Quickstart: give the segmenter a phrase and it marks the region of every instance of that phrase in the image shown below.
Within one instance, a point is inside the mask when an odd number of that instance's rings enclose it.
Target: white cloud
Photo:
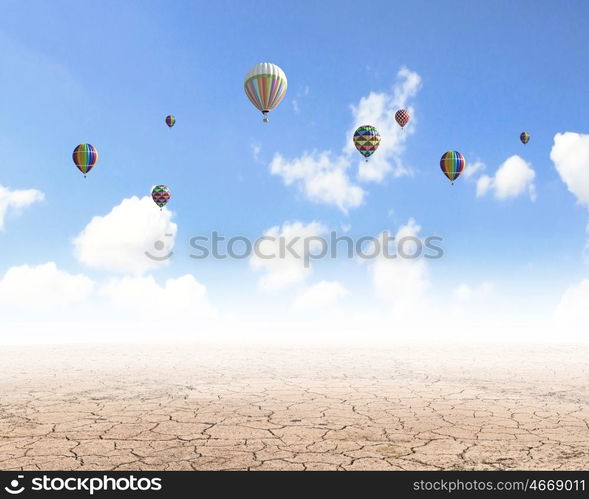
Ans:
[[[479,285],[474,287],[465,283],[462,283],[454,289],[453,296],[458,300],[465,303],[480,299],[483,299],[487,297],[492,293],[494,286],[492,282],[485,281]]]
[[[567,186],[568,190],[576,196],[579,202],[584,204],[589,207],[589,134],[584,134],[569,132],[557,133],[554,138],[554,144],[551,150],[550,157],[553,162],[562,180]]]
[[[292,308],[305,310],[320,309],[333,305],[341,298],[348,294],[348,290],[340,283],[336,281],[322,281],[305,290],[296,297]]]
[[[172,321],[187,318],[210,318],[215,316],[216,312],[209,302],[206,293],[206,287],[200,283],[191,274],[187,274],[177,278],[167,279],[163,286],[158,285],[153,276],[137,277],[128,277],[113,279],[109,281],[101,287],[99,294],[107,299],[113,304],[120,308],[142,312],[142,319],[159,318],[168,318]]]
[[[314,152],[310,154],[306,153],[301,157],[290,161],[286,160],[279,154],[275,155],[270,165],[270,173],[282,176],[285,185],[298,184],[308,199],[317,203],[332,204],[338,206],[344,213],[362,204],[365,192],[362,188],[352,182],[347,173],[350,163],[349,158],[343,156],[333,157],[330,151],[324,151],[320,153]]]
[[[4,229],[4,218],[9,209],[15,210],[19,210],[36,202],[43,201],[45,197],[43,193],[35,189],[19,190],[10,190],[0,184],[0,229]]]
[[[555,312],[555,318],[560,327],[567,325],[573,325],[581,327],[586,331],[586,326],[589,321],[589,279],[584,279],[583,281],[565,291]]]
[[[381,255],[375,261],[370,268],[373,286],[377,295],[382,299],[391,304],[395,312],[401,314],[422,314],[426,303],[426,292],[430,284],[429,282],[427,264],[422,258],[400,258],[388,259]],[[408,223],[400,228],[395,237],[394,241],[398,243],[402,239],[408,237],[417,238],[421,229],[414,220],[410,219]],[[404,248],[406,253],[411,254],[411,249]],[[381,233],[378,238],[381,242],[383,238]],[[395,254],[395,251],[390,251],[390,254]]]
[[[391,172],[396,177],[410,173],[408,169],[402,164],[401,157],[406,139],[414,132],[415,126],[414,109],[408,105],[409,100],[416,95],[421,86],[421,77],[416,73],[406,68],[402,68],[397,75],[397,82],[391,92],[372,92],[367,96],[362,98],[357,106],[352,106],[354,121],[352,126],[348,132],[345,152],[350,156],[357,154],[352,139],[355,130],[360,126],[369,124],[375,126],[381,135],[381,142],[377,151],[370,157],[368,162],[360,159],[358,175],[360,180],[365,181],[381,182]],[[407,108],[412,117],[408,125],[401,129],[395,120],[395,112],[401,108]]]
[[[488,191],[493,191],[495,198],[500,199],[504,199],[518,196],[527,191],[533,202],[536,198],[536,192],[534,183],[535,173],[530,164],[518,155],[513,155],[506,160],[499,168],[493,177],[486,175],[481,176],[477,182],[477,197],[484,196]]]
[[[477,181],[476,187],[477,191],[477,197],[481,197],[485,195],[492,186],[493,184],[493,179],[486,175],[482,175]]]
[[[317,241],[307,238],[317,238],[328,230],[321,223],[313,222],[306,225],[300,222],[289,223],[285,222],[282,227],[274,226],[265,232],[264,236],[274,240],[263,240],[259,243],[257,254],[253,254],[249,261],[252,269],[265,271],[259,282],[260,288],[267,291],[283,289],[293,284],[303,281],[309,274],[312,266],[305,267],[305,255],[316,254],[322,244]],[[287,249],[292,249],[300,258],[295,257]],[[309,240],[305,248],[305,239]],[[261,258],[265,256],[273,258]]]
[[[306,86],[301,90],[299,90],[296,94],[296,95],[292,100],[293,109],[296,114],[300,114],[300,106],[299,101],[301,100],[309,94],[309,90],[310,90],[308,86]]]
[[[94,217],[81,233],[74,239],[74,254],[79,261],[91,267],[129,274],[139,274],[169,264],[169,259],[155,260],[147,256],[146,252],[156,258],[163,258],[171,252],[174,245],[177,227],[171,220],[173,214],[165,208],[161,211],[149,197],[138,198],[134,196],[124,200],[106,215]]]
[[[486,166],[483,162],[479,161],[475,161],[475,162],[471,164],[467,164],[467,165],[463,172],[463,176],[468,179],[473,177],[478,173],[482,171],[486,168]]]
[[[261,146],[259,144],[255,143],[251,143],[250,145],[252,152],[253,157],[256,162],[258,162],[260,157],[261,150]]]
[[[48,309],[58,306],[68,305],[84,301],[92,293],[94,286],[92,280],[83,275],[74,275],[58,269],[54,261],[45,264],[34,266],[25,265],[13,267],[8,270],[0,282],[0,304],[21,309]]]
[[[361,205],[366,192],[350,178],[350,169],[358,154],[352,142],[353,133],[358,126],[369,124],[376,126],[381,136],[381,141],[378,151],[367,161],[359,160],[358,180],[380,182],[391,172],[395,176],[408,174],[410,170],[401,163],[401,157],[407,137],[414,132],[415,123],[414,119],[402,130],[394,119],[395,112],[400,108],[405,106],[413,116],[413,109],[407,106],[409,99],[415,96],[421,85],[420,75],[402,67],[397,76],[398,80],[391,92],[372,92],[366,97],[361,98],[357,106],[352,106],[353,118],[353,125],[346,135],[346,144],[341,154],[334,154],[330,151],[315,151],[311,153],[306,152],[300,157],[290,160],[277,153],[269,165],[272,174],[281,176],[285,185],[297,185],[308,199],[314,202],[337,206],[344,213]]]

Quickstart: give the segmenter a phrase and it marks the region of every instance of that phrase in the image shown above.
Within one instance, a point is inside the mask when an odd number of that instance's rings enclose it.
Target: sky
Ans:
[[[0,343],[103,340],[130,336],[158,338],[177,333],[183,337],[312,334],[355,337],[460,339],[587,340],[582,324],[589,318],[589,274],[587,263],[589,190],[588,59],[589,4],[585,2],[375,1],[359,14],[357,2],[159,1],[99,2],[4,0],[0,4],[0,272]],[[309,270],[292,261],[192,259],[189,239],[216,231],[228,237],[242,235],[254,240],[265,234],[318,236],[333,230],[356,239],[383,233],[442,238],[443,258],[396,261],[337,258],[314,261]],[[243,77],[254,64],[265,61],[279,65],[288,77],[288,92],[265,125],[243,92]],[[357,125],[376,125],[383,139],[379,150],[365,163],[350,140]],[[468,164],[463,175],[452,187],[439,168],[440,155],[449,150],[462,151]],[[99,162],[85,180],[70,157],[76,144],[88,142],[98,148]],[[155,184],[168,184],[173,197],[161,213],[148,196]],[[160,239],[174,256],[157,265],[143,255]],[[393,120],[394,112],[403,106],[413,117],[403,132]],[[163,122],[169,113],[178,120],[171,130]],[[518,141],[523,130],[532,136],[527,146]]]

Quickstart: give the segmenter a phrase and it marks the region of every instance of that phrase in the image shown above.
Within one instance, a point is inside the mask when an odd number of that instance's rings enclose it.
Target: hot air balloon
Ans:
[[[356,148],[364,157],[368,158],[376,151],[379,146],[381,138],[379,132],[374,126],[366,125],[360,127],[354,132],[353,141]]]
[[[402,129],[409,121],[411,117],[408,111],[404,109],[399,109],[395,114],[395,119]]]
[[[74,149],[72,157],[76,167],[84,174],[84,178],[86,175],[95,165],[97,161],[98,157],[97,149],[93,145],[89,144],[80,144]]]
[[[268,122],[267,114],[277,106],[281,102],[285,95],[287,88],[287,79],[285,74],[281,68],[271,63],[259,63],[250,69],[245,77],[244,84],[244,89],[247,96],[254,106],[261,111],[264,116],[263,122]]]
[[[173,127],[176,121],[175,117],[172,115],[168,115],[167,117],[166,115],[165,121],[167,125],[169,128]]]
[[[171,196],[170,189],[165,185],[155,185],[152,190],[152,198],[155,203],[162,209],[168,202]]]
[[[441,157],[440,164],[441,168],[443,172],[446,176],[453,184],[455,180],[459,177],[463,170],[466,164],[464,156],[460,152],[456,151],[448,151]]]
[[[527,144],[530,138],[530,135],[526,132],[522,132],[520,135],[520,139],[523,144]]]

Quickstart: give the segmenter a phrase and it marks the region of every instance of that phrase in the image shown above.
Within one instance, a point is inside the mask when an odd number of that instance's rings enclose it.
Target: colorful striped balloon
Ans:
[[[155,203],[162,209],[166,205],[170,199],[171,195],[170,189],[165,185],[155,185],[152,190],[152,198]]]
[[[453,184],[456,179],[460,176],[463,171],[466,164],[464,156],[460,152],[456,151],[448,151],[441,157],[440,164],[441,168],[443,172],[446,176]]]
[[[354,132],[353,141],[356,148],[364,157],[368,158],[378,149],[381,139],[378,130],[373,126],[365,125],[360,127]]]
[[[523,144],[527,144],[530,138],[530,135],[526,132],[522,132],[520,135],[520,139]]]
[[[97,149],[93,145],[89,144],[79,144],[74,150],[72,155],[74,163],[79,170],[83,173],[85,178],[88,172],[94,167],[97,161],[98,157]]]
[[[244,89],[247,96],[254,106],[264,114],[264,122],[268,122],[266,115],[280,103],[286,94],[287,86],[287,79],[285,74],[281,68],[271,63],[259,63],[249,70],[244,81]]]
[[[398,124],[403,128],[409,121],[411,117],[408,111],[404,109],[399,109],[395,114],[395,118]]]
[[[167,117],[166,115],[165,121],[168,127],[173,127],[176,121],[175,117],[172,115],[168,115]]]

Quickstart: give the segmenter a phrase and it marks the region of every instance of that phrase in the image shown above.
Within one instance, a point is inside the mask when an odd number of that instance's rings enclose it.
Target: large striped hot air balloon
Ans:
[[[463,171],[466,164],[464,156],[460,152],[456,151],[449,151],[444,153],[440,161],[440,166],[443,172],[446,176],[453,184],[456,179],[460,176]]]
[[[167,125],[169,128],[173,127],[176,121],[175,117],[172,115],[168,115],[167,117],[166,115],[165,121]]]
[[[285,96],[287,88],[287,79],[285,74],[281,68],[271,63],[260,63],[251,68],[246,75],[244,82],[245,93],[254,106],[264,114],[263,122],[268,122],[267,114],[277,106]]]
[[[356,148],[364,157],[368,158],[376,151],[379,146],[381,138],[379,132],[374,126],[368,125],[358,127],[353,136],[353,141]]]
[[[79,144],[74,150],[72,155],[74,163],[79,170],[83,173],[85,178],[88,172],[94,167],[97,161],[98,157],[97,149],[93,145],[89,144]]]
[[[152,188],[152,198],[155,203],[162,209],[167,204],[170,199],[171,195],[170,189],[165,185],[157,185]]]
[[[522,132],[520,135],[520,139],[523,144],[527,144],[530,138],[530,135],[526,132]]]
[[[399,109],[395,114],[395,119],[402,129],[409,121],[411,117],[411,116],[408,111],[404,109]]]

